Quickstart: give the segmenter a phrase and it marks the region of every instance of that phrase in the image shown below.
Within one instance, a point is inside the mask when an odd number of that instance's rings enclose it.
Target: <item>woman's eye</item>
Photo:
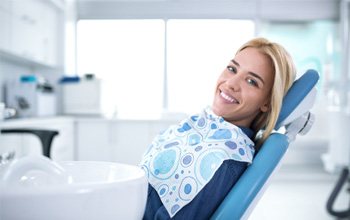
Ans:
[[[232,72],[236,73],[237,71],[235,67],[231,66],[227,66],[227,69],[231,72]]]
[[[252,79],[248,79],[247,82],[251,85],[257,87],[258,87],[258,84],[256,80]]]

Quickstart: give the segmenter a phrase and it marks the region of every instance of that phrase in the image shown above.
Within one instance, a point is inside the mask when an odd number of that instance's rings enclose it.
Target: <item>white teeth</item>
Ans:
[[[226,100],[232,103],[234,102],[238,103],[238,101],[229,96],[223,92],[220,93],[221,97],[222,97]]]

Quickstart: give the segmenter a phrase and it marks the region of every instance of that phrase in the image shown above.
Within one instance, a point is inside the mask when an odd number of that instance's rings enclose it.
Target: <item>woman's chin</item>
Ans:
[[[224,116],[225,113],[223,108],[215,105],[213,105],[212,108],[213,113],[218,116]]]

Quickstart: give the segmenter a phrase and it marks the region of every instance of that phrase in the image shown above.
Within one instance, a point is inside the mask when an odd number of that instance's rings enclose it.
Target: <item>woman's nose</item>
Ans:
[[[226,83],[229,88],[230,89],[234,91],[240,91],[241,87],[241,79],[242,81],[241,77],[237,74],[233,75],[232,75],[227,79]]]

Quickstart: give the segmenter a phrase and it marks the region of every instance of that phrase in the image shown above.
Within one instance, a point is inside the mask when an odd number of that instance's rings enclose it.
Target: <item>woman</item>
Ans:
[[[252,160],[256,147],[251,139],[257,140],[257,132],[263,129],[262,135],[258,140],[257,147],[269,136],[275,126],[280,110],[283,97],[294,81],[295,75],[295,69],[291,58],[285,49],[278,44],[269,41],[263,38],[257,38],[247,42],[241,47],[218,79],[212,106],[207,108],[200,114],[191,116],[177,125],[172,126],[164,132],[156,137],[142,160],[141,165],[148,176],[149,183],[149,192],[144,219],[209,219]]]

